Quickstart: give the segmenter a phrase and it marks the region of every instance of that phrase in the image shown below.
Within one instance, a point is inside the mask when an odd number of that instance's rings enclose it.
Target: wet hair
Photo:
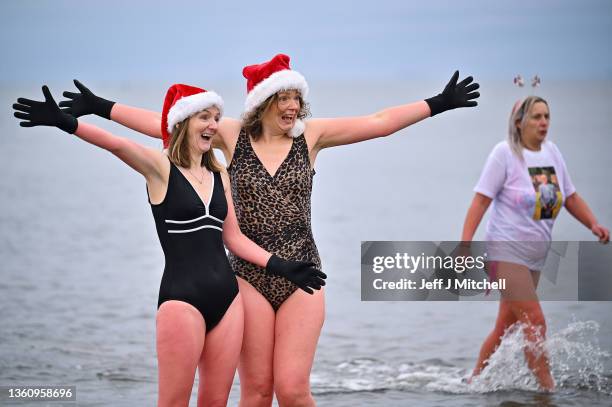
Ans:
[[[521,160],[523,159],[522,150],[524,148],[521,139],[521,132],[520,127],[524,126],[528,117],[528,115],[535,103],[544,103],[548,108],[548,104],[546,100],[538,96],[529,96],[520,103],[517,102],[514,106],[510,116],[509,125],[508,142],[513,153],[518,156]],[[517,126],[517,122],[519,122],[520,126]]]
[[[263,125],[262,121],[264,112],[274,103],[277,103],[278,99],[278,92],[269,97],[252,111],[242,116],[242,126],[246,133],[256,140],[260,137],[263,132]],[[310,110],[309,105],[302,97],[300,93],[299,95],[300,109],[297,115],[297,119],[303,120],[305,118],[310,116]]]
[[[189,168],[191,165],[191,158],[189,150],[188,126],[191,116],[173,127],[169,143],[167,154],[171,162],[178,166]],[[202,160],[200,165],[206,167],[209,171],[216,172],[222,172],[224,169],[215,156],[212,147],[202,155]]]

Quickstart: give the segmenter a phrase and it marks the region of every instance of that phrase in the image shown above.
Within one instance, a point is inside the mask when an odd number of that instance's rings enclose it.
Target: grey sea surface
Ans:
[[[313,230],[327,276],[326,317],[311,377],[313,394],[319,406],[487,405],[604,406],[612,405],[612,304],[608,302],[542,302],[548,325],[548,347],[558,390],[550,395],[539,393],[523,360],[520,333],[509,333],[482,380],[469,386],[461,380],[472,370],[481,344],[494,325],[498,305],[492,302],[360,302],[360,242],[367,240],[458,240],[480,171],[492,147],[505,137],[509,113],[514,101],[532,90],[513,88],[510,83],[484,82],[478,108],[449,111],[385,138],[322,151],[317,159],[312,204]],[[39,87],[14,85],[0,89],[0,335],[0,385],[76,385],[78,406],[148,406],[156,403],[155,316],[158,290],[164,263],[142,177],[108,153],[52,128],[21,129],[9,106],[19,97],[41,98]],[[567,81],[544,84],[537,92],[549,100],[552,120],[549,135],[562,152],[575,185],[602,224],[612,228],[611,152],[612,82]],[[429,97],[445,83],[312,83],[310,101],[313,118],[369,114],[384,108]],[[85,83],[99,94],[131,105],[160,110],[167,83]],[[593,240],[592,234],[563,209],[553,231],[554,240]],[[245,96],[240,82],[213,87],[225,97],[228,116],[238,117]],[[96,117],[85,120],[150,146],[162,147],[160,142]],[[49,84],[58,101],[70,82]],[[228,405],[238,404],[239,388],[237,375]],[[475,237],[483,238],[484,222]],[[191,405],[195,405],[195,385]]]

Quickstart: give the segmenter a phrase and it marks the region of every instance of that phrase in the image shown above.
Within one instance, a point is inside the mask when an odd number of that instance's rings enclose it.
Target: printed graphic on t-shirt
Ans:
[[[562,195],[560,190],[559,183],[554,167],[528,167],[530,177],[536,193],[535,208],[533,215],[533,220],[550,219],[555,219],[560,210],[562,205]]]

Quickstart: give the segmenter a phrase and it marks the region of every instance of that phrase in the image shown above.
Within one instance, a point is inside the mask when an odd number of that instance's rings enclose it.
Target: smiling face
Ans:
[[[205,153],[211,149],[212,137],[216,134],[218,127],[218,123],[220,119],[220,111],[215,105],[197,113],[190,117],[187,126],[187,132],[188,144],[191,151],[198,153]]]
[[[289,132],[294,126],[301,108],[301,95],[297,90],[280,91],[276,95],[276,102],[269,105],[265,111],[262,118],[263,126],[272,130],[284,133]]]
[[[522,121],[517,123],[518,128],[520,129],[521,139],[524,145],[529,146],[537,145],[538,146],[545,140],[548,130],[550,119],[549,109],[546,103],[542,102],[535,102]]]

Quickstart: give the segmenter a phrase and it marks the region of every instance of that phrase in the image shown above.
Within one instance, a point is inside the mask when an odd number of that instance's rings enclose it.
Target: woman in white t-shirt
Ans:
[[[502,293],[496,324],[482,346],[472,377],[477,376],[486,367],[488,360],[499,345],[505,330],[517,321],[523,323],[525,337],[529,344],[525,350],[526,359],[541,388],[549,391],[554,389],[554,382],[550,373],[547,356],[542,347],[546,329],[545,320],[536,292],[540,272],[543,268],[550,243],[554,221],[563,205],[577,219],[592,231],[603,244],[609,242],[609,230],[599,224],[586,203],[576,192],[561,154],[556,145],[546,139],[550,117],[548,103],[538,96],[531,96],[514,106],[510,119],[508,140],[497,144],[489,156],[475,190],[476,194],[467,213],[462,234],[463,245],[469,245],[484,214],[493,201],[492,211],[486,230],[488,269],[493,279],[498,278],[506,280],[506,288]]]

